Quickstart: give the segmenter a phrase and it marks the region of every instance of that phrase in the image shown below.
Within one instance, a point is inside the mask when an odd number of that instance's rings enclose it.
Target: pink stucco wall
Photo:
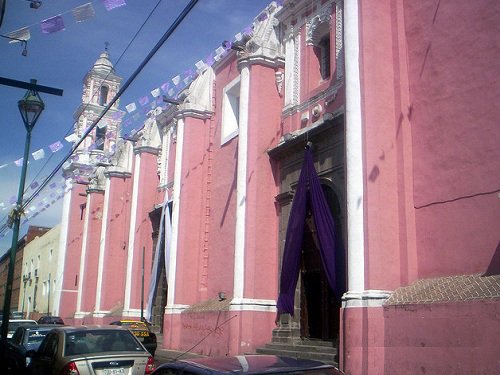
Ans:
[[[96,301],[97,281],[101,234],[103,214],[103,210],[104,192],[92,192],[88,195],[90,198],[90,206],[86,208],[88,210],[88,225],[86,233],[86,245],[84,264],[84,274],[80,276],[82,285],[81,304],[80,311],[85,312],[94,312]],[[90,322],[84,319],[83,322]]]
[[[221,310],[222,311],[200,311],[194,312],[186,311],[180,314],[168,315],[165,321],[165,332],[176,332],[175,338],[168,347],[197,353],[209,356],[222,356],[234,354],[251,352],[257,347],[263,346],[269,339],[269,332],[272,332],[274,323],[268,319],[268,313],[260,312],[253,312]]]
[[[238,154],[238,136],[221,146],[222,100],[224,87],[239,75],[234,59],[220,67],[216,73],[215,112],[210,119],[185,118],[180,210],[179,216],[175,303],[195,305],[217,297],[218,292],[225,292],[229,302],[233,295],[236,209],[236,189]],[[275,299],[277,292],[277,218],[274,201],[277,190],[267,152],[279,139],[281,98],[275,86],[275,69],[256,64],[250,67],[250,98],[248,131],[245,260],[244,298]],[[230,318],[231,322],[217,329],[193,351],[208,354],[236,354],[250,351],[270,340],[275,316],[273,312],[258,312],[200,311],[196,310],[165,316],[166,331],[164,346],[172,348],[189,349],[212,329],[212,325]]]
[[[354,374],[358,375],[419,374],[493,374],[499,372],[498,353],[500,330],[498,323],[498,303],[492,300],[448,304],[437,304],[398,306],[391,306],[376,308],[345,308],[342,313],[344,320],[342,327],[346,350],[340,355],[341,365],[347,375]]]
[[[104,248],[104,258],[100,306],[100,311],[108,311],[119,310],[123,307],[124,299],[125,280],[127,273],[126,264],[127,266],[127,245],[130,221],[131,178],[111,175],[110,178],[109,188],[106,192],[108,200],[106,230]]]
[[[207,286],[208,260],[211,255],[206,246],[205,240],[209,234],[208,220],[210,219],[210,206],[207,200],[207,162],[207,145],[206,132],[208,125],[204,120],[190,118],[186,118],[184,130],[184,150],[182,163],[181,184],[181,193],[178,234],[177,262],[176,297],[176,303],[191,304],[197,302],[200,297],[199,293],[204,293],[206,298]]]
[[[152,235],[153,230],[149,213],[153,211],[155,202],[163,203],[162,198],[157,190],[158,183],[157,166],[157,156],[155,153],[140,151],[140,157],[141,159],[139,176],[133,176],[133,178],[139,178],[140,183],[138,191],[135,231],[134,258],[132,269],[132,287],[130,293],[130,309],[140,309],[141,303],[141,284],[143,248],[144,250],[144,262],[146,271],[144,277],[145,295],[146,300],[149,292],[150,272],[147,271],[151,268],[153,248]],[[127,237],[127,245],[132,246],[128,242]]]
[[[67,239],[65,246],[66,253],[59,314],[66,323],[71,324],[76,310],[78,282],[81,282],[79,273],[80,269],[81,249],[82,243],[84,216],[84,212],[81,207],[86,203],[85,185],[75,184],[70,192],[66,194],[71,194],[71,205],[72,209],[69,210]]]
[[[247,189],[245,265],[245,297],[250,298],[274,300],[277,296],[278,264],[278,217],[275,204],[275,197],[278,193],[278,187],[274,177],[267,151],[276,144],[281,114],[279,110],[283,104],[273,80],[275,69],[256,64],[251,66],[250,75],[250,96],[248,138]]]
[[[497,195],[500,184],[500,176],[498,172],[500,128],[498,122],[500,111],[497,103],[500,92],[500,86],[494,80],[500,70],[500,50],[498,46],[498,20],[500,13],[498,2],[493,0],[485,0],[477,2],[462,2],[458,5],[445,2],[408,2],[405,7],[406,33],[408,42],[409,76],[411,94],[413,144],[414,150],[414,187],[419,249],[419,275],[432,276],[438,273],[448,274],[481,272],[487,268],[500,240],[498,226],[491,223],[500,222],[500,208]]]
[[[405,285],[416,278],[415,262],[416,254],[413,201],[412,192],[412,149],[411,126],[409,115],[409,97],[406,66],[406,50],[401,2],[379,1],[375,2],[360,2],[360,76],[361,80],[364,152],[365,186],[365,288],[391,290],[401,285]]]

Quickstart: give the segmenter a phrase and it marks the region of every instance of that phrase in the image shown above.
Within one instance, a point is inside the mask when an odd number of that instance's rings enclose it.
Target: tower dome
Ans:
[[[113,65],[109,59],[109,55],[107,49],[105,51],[101,53],[99,57],[94,64],[93,69],[94,70],[99,71],[103,71],[108,72],[114,70]]]

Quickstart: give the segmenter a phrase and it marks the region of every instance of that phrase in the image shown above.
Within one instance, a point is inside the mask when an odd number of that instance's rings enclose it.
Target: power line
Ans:
[[[87,130],[83,133],[81,137],[73,146],[70,152],[63,158],[49,175],[40,184],[32,194],[32,195],[23,202],[21,209],[24,210],[46,186],[78,148],[79,146],[97,125],[104,116],[114,104],[123,94],[127,89],[165,42],[173,33],[194,7],[197,4],[198,0],[191,0],[182,11],[141,63],[123,85],[114,97],[106,106],[97,118]]]
[[[144,27],[160,4],[164,0],[159,0],[135,34],[130,41],[126,47],[118,58],[114,66],[117,67],[128,50],[141,31]],[[46,159],[44,163],[35,176],[31,181],[35,181],[49,163],[54,154],[51,154],[48,159]],[[98,91],[99,91],[100,85],[97,91],[92,94],[90,101],[86,103],[82,111],[88,108],[91,103],[91,101]],[[73,123],[64,136],[68,136],[74,126]],[[109,71],[103,81],[105,81],[111,73]],[[25,193],[27,192],[29,185],[24,192]],[[102,87],[102,82],[101,85]]]

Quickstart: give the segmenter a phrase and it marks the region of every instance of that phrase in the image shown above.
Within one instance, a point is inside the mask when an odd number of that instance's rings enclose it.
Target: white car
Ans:
[[[73,327],[69,326],[56,326],[49,332],[40,345],[37,351],[33,351],[26,353],[31,359],[28,369],[29,374],[38,375],[72,374],[87,375],[141,375],[150,374],[155,369],[153,357],[130,330],[117,326],[103,325]]]

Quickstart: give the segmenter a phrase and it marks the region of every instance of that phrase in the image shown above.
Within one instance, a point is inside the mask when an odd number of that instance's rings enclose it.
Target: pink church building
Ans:
[[[498,109],[500,58],[497,27],[500,9],[497,1],[454,2],[422,1],[291,0],[272,3],[256,16],[252,27],[219,50],[214,63],[200,68],[198,77],[168,107],[153,109],[139,131],[123,139],[117,101],[64,169],[72,188],[65,198],[61,231],[64,279],[57,308],[64,320],[72,324],[107,323],[122,318],[138,319],[144,314],[162,336],[162,347],[211,355],[282,352],[336,363],[347,374],[441,374],[498,373],[500,286],[500,114]],[[105,50],[85,77],[82,104],[75,114],[75,133],[80,136],[119,89],[121,82]]]

